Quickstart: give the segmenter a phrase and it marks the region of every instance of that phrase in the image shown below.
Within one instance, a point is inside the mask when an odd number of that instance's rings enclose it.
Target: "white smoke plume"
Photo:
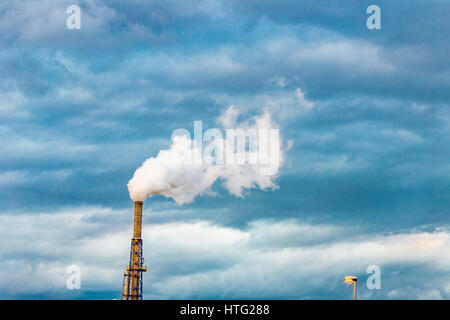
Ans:
[[[258,136],[257,148],[253,149],[249,147],[244,150],[237,148],[227,148],[227,140],[215,131],[214,139],[207,140],[209,129],[203,134],[201,145],[195,138],[191,141],[190,136],[175,136],[169,149],[159,151],[156,157],[148,158],[135,172],[128,184],[129,196],[135,201],[143,201],[148,197],[159,194],[173,199],[178,205],[193,202],[196,196],[205,194],[212,195],[216,194],[212,189],[213,184],[219,180],[229,193],[238,197],[243,197],[243,189],[258,188],[264,190],[277,188],[275,181],[278,171],[283,159],[282,152],[282,145],[278,133],[278,128],[272,120],[271,114],[267,111],[244,122],[238,122],[239,112],[235,107],[231,106],[216,120],[229,135],[228,129],[243,129],[246,133],[250,130],[268,132],[269,134]],[[230,154],[235,159],[246,159],[245,163],[238,163],[231,164],[227,161]],[[276,128],[276,136],[270,134],[270,130]],[[247,160],[259,158],[256,164]],[[210,151],[216,147],[215,152]]]

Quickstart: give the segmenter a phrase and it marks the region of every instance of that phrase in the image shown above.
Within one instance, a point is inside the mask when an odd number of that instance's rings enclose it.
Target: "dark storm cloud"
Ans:
[[[179,127],[192,130],[193,120],[202,120],[205,128],[216,126],[216,117],[231,104],[241,107],[251,115],[266,107],[272,110],[285,140],[293,142],[278,180],[279,189],[272,191],[248,191],[244,199],[231,197],[218,185],[219,196],[201,197],[194,203],[181,207],[160,196],[146,201],[147,222],[172,228],[171,223],[186,223],[189,237],[194,235],[197,221],[214,224],[199,228],[206,234],[221,232],[238,237],[255,227],[253,220],[273,221],[299,219],[307,223],[331,225],[329,234],[321,234],[322,228],[310,230],[309,238],[292,239],[304,232],[299,228],[287,240],[280,231],[264,249],[300,247],[341,240],[340,228],[350,222],[357,225],[356,234],[402,232],[426,226],[432,228],[448,224],[448,209],[450,202],[449,150],[450,122],[449,110],[450,78],[448,1],[381,1],[382,30],[366,29],[366,9],[370,1],[141,1],[79,1],[82,11],[82,30],[67,30],[65,9],[72,1],[4,1],[0,6],[0,77],[0,208],[1,214],[60,213],[58,208],[97,206],[129,211],[130,204],[126,184],[142,161],[168,146],[171,132]],[[155,283],[149,293],[166,297],[181,297],[175,293],[184,285],[169,275],[175,275],[184,281],[190,276],[199,282],[182,297],[249,297],[258,290],[260,297],[297,298],[297,287],[287,282],[304,278],[296,275],[288,280],[274,278],[272,283],[283,283],[284,287],[275,293],[258,283],[239,289],[237,280],[224,296],[226,281],[209,290],[205,285],[211,276],[226,269],[239,280],[248,276],[238,268],[246,253],[255,247],[253,243],[242,255],[228,254],[229,263],[219,256],[170,258],[179,249],[173,243],[156,255]],[[407,275],[417,275],[417,265],[406,267],[412,261],[406,258],[387,273],[391,287],[376,297],[389,298],[445,297],[445,288],[440,286],[437,292],[416,284],[407,284]],[[338,283],[309,284],[301,297],[341,297]],[[118,231],[125,218],[114,218],[94,212],[85,222],[89,224],[105,224],[105,229]],[[87,297],[111,297],[108,290],[97,284],[83,293]],[[17,293],[19,297],[54,297],[51,287],[45,293],[38,287],[26,293]],[[90,236],[83,228],[69,224],[66,228],[74,240]],[[51,254],[29,250],[31,262],[52,260]],[[77,257],[86,262],[92,254],[89,248]],[[121,276],[122,263],[115,263],[114,279]],[[2,252],[8,261],[14,258],[11,252]],[[61,260],[69,262],[72,257],[68,252]],[[217,248],[229,248],[226,241]],[[296,269],[288,264],[283,271]],[[362,264],[354,272],[364,272]]]
[[[420,190],[433,194],[437,182],[445,190],[448,178],[437,169],[429,168],[431,163],[446,163],[448,152],[444,138],[448,132],[447,107],[449,81],[448,68],[441,49],[445,42],[430,40],[422,45],[417,33],[407,20],[398,18],[394,29],[390,16],[400,17],[403,9],[423,25],[422,34],[433,33],[436,26],[442,28],[441,36],[445,37],[447,30],[435,5],[428,6],[419,14],[420,2],[382,4],[383,29],[375,32],[365,29],[365,3],[326,3],[319,6],[309,2],[222,3],[214,1],[199,1],[197,6],[178,5],[174,2],[131,3],[90,1],[80,3],[86,16],[80,33],[70,32],[60,25],[65,19],[56,13],[64,7],[49,1],[38,5],[31,1],[18,4],[8,1],[4,6],[2,27],[18,35],[9,39],[14,45],[3,52],[1,71],[6,79],[3,89],[12,111],[3,115],[9,120],[2,135],[10,141],[0,160],[8,177],[16,176],[14,184],[2,191],[9,193],[15,188],[34,199],[41,197],[66,204],[84,199],[88,202],[105,201],[107,193],[122,194],[123,188],[115,187],[144,159],[166,145],[172,129],[183,127],[191,129],[193,120],[202,119],[206,126],[214,126],[214,119],[228,104],[237,103],[258,110],[269,100],[278,105],[286,138],[294,140],[282,181],[296,181],[301,186],[309,184],[329,201],[312,201],[310,195],[302,211],[314,212],[358,210],[351,191],[374,178],[363,199],[362,210],[384,211],[383,203],[406,204],[402,194],[412,198]],[[160,33],[176,35],[177,41],[160,46],[150,42],[140,43],[140,33],[131,33],[132,42],[127,42],[124,35],[132,24]],[[38,176],[38,170],[66,172],[55,185],[54,181],[27,183],[27,177]],[[299,114],[294,92],[301,87],[307,98],[316,102],[313,111]],[[217,25],[194,40],[188,35],[199,27]],[[44,32],[31,32],[31,28],[46,17],[50,19]],[[95,45],[91,47],[78,34],[107,43],[108,48]],[[236,29],[231,28],[220,43],[220,26],[227,26],[236,21]],[[409,30],[411,36],[393,46],[390,40]],[[341,205],[333,200],[334,184],[338,195],[342,192],[347,196]],[[27,19],[27,23],[13,28],[13,17]],[[336,176],[336,182],[321,184],[322,176]],[[437,197],[437,209],[445,207],[447,197]],[[432,28],[424,24],[423,15],[434,18]],[[206,200],[207,205],[221,205],[221,199]],[[416,172],[427,172],[407,186]],[[157,145],[145,146],[150,138],[159,139]],[[298,207],[287,207],[289,214],[296,216]],[[299,175],[292,167],[309,168]],[[288,199],[298,194],[293,190],[284,195]],[[281,205],[278,196],[273,200],[274,208]],[[248,212],[260,212],[250,208],[256,205],[249,202]],[[106,185],[97,189],[92,185]],[[34,8],[43,15],[34,14]]]

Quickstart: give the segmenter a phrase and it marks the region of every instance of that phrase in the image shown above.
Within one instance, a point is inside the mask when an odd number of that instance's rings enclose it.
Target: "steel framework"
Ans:
[[[122,300],[142,300],[143,296],[142,292],[143,288],[143,272],[147,272],[147,267],[144,266],[143,247],[143,242],[141,238],[142,222],[142,202],[136,200],[135,204],[134,221],[134,236],[131,241],[130,257],[129,264],[126,268],[124,275],[122,296]]]

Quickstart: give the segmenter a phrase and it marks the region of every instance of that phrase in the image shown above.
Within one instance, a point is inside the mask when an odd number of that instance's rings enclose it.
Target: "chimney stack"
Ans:
[[[142,293],[143,275],[142,273],[147,271],[147,267],[144,266],[142,233],[142,211],[143,201],[134,201],[134,221],[133,236],[131,243],[130,260],[125,272],[124,277],[122,299],[125,300],[142,300]]]
[[[135,201],[134,204],[134,227],[133,238],[136,239],[141,239],[142,229],[142,210],[143,202],[141,201]]]

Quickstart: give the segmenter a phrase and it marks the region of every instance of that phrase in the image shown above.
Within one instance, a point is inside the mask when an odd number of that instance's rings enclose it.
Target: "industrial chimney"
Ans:
[[[134,201],[134,221],[133,236],[131,243],[130,259],[129,264],[126,268],[126,272],[124,274],[122,300],[142,300],[142,284],[143,276],[142,272],[147,272],[147,267],[144,266],[143,249],[143,242],[141,238],[142,228],[142,211],[143,201]]]

